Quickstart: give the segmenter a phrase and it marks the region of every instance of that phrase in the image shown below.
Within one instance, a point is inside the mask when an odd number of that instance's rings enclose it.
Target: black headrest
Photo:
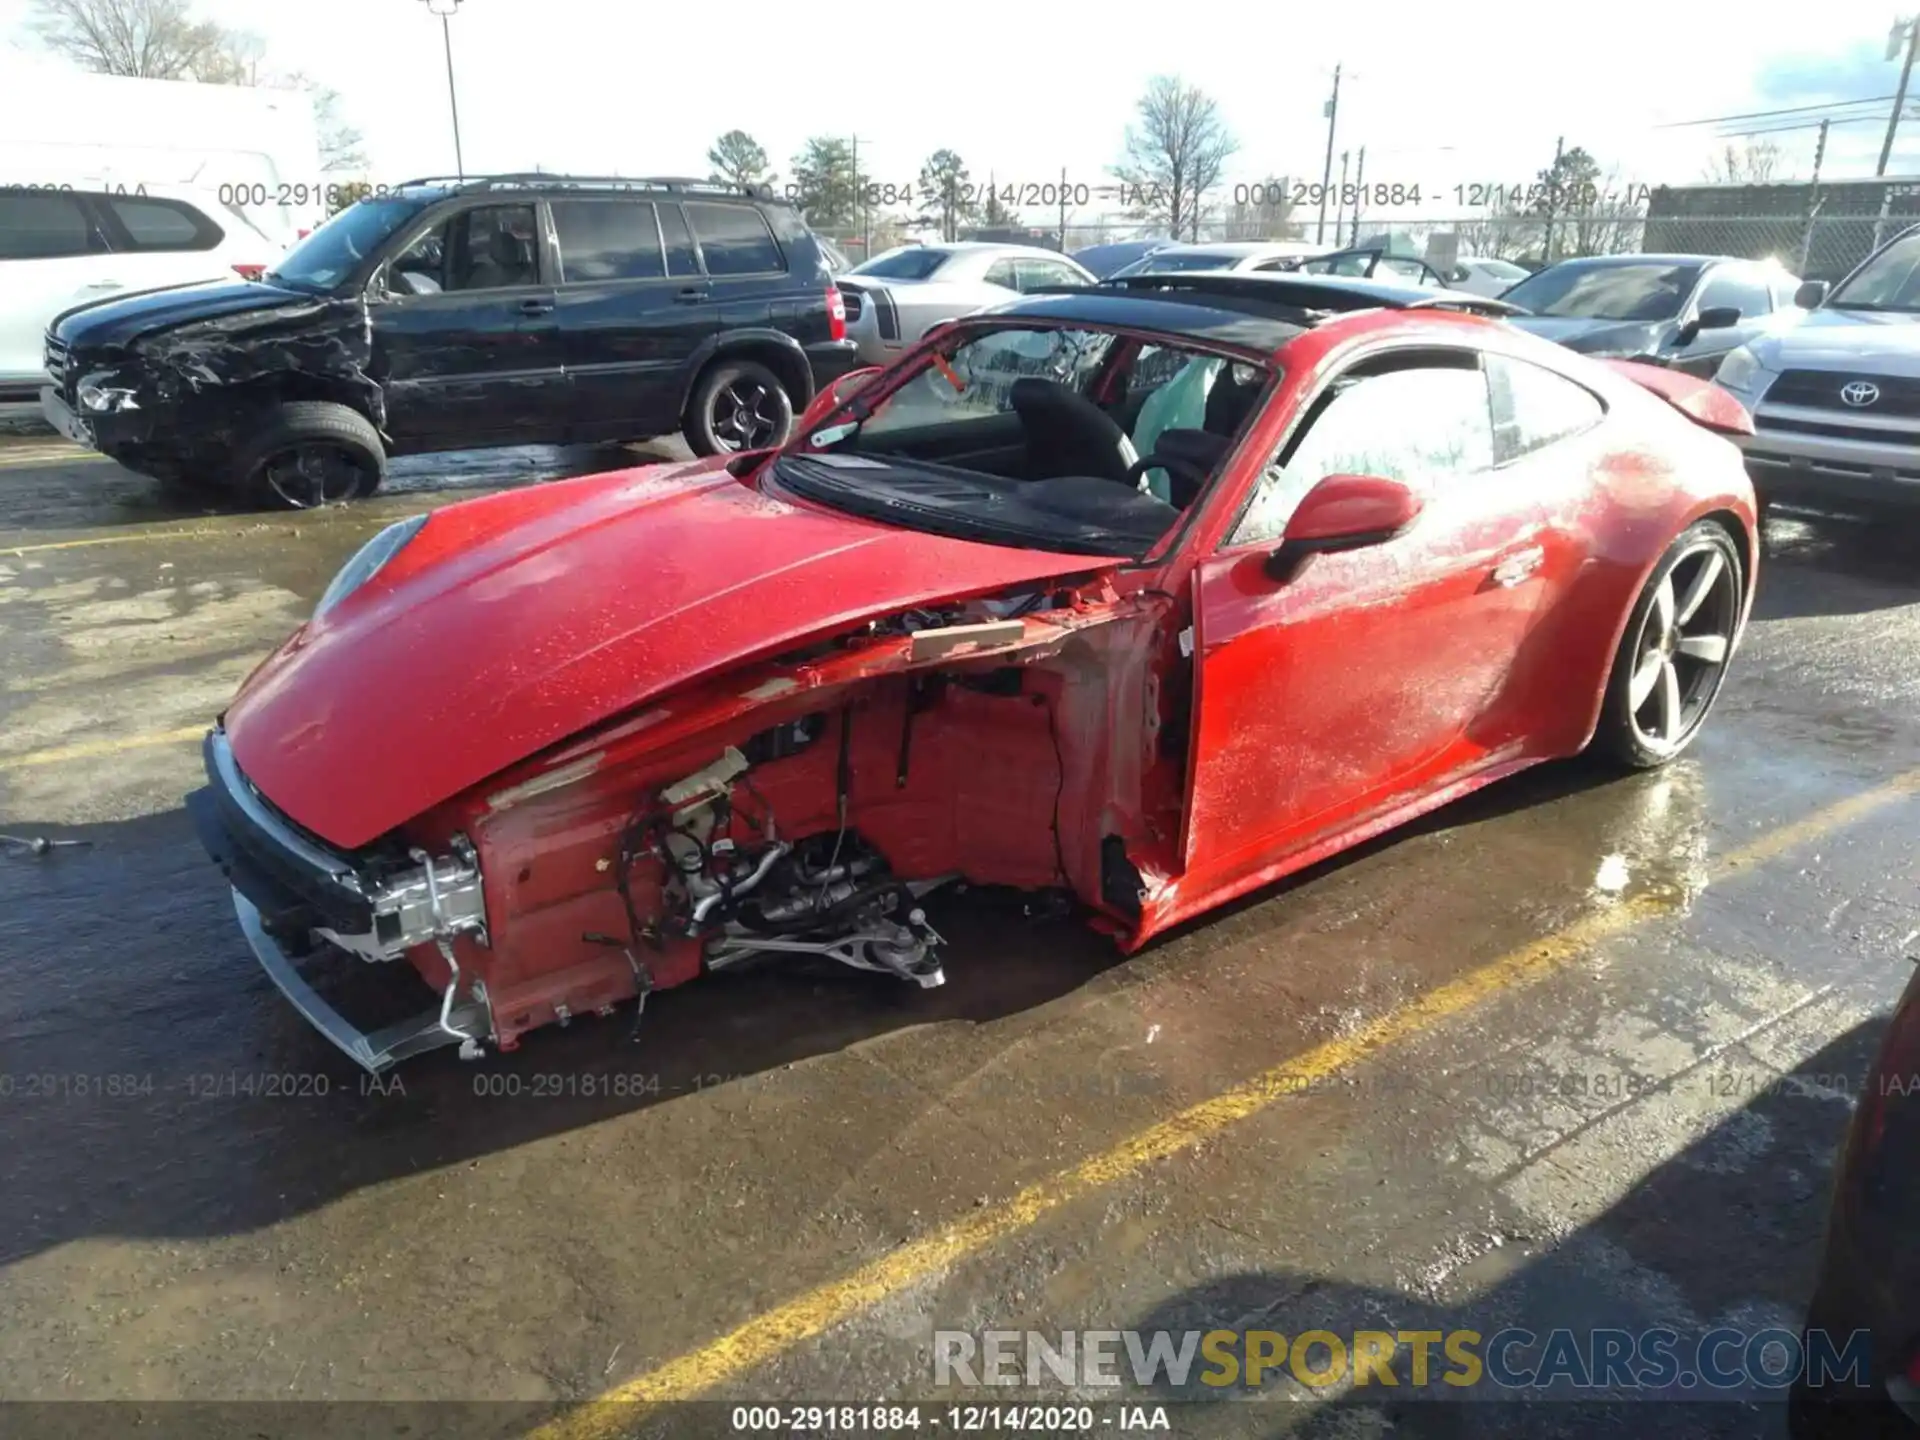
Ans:
[[[499,266],[510,268],[530,268],[532,261],[531,242],[508,231],[495,231],[490,240],[489,251],[492,261]]]
[[[1171,428],[1161,432],[1153,444],[1153,454],[1176,460],[1184,460],[1210,471],[1226,454],[1231,447],[1231,436],[1193,428]]]
[[[1229,364],[1222,371],[1211,388],[1206,403],[1204,425],[1206,430],[1215,434],[1229,437],[1237,432],[1259,395],[1261,387],[1259,380],[1245,386],[1234,379],[1234,366]]]

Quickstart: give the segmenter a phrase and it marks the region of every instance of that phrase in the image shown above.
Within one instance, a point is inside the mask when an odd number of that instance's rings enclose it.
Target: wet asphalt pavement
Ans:
[[[0,1400],[243,1401],[284,1408],[196,1411],[192,1433],[517,1434],[598,1393],[756,1401],[1007,1401],[933,1386],[935,1329],[1473,1329],[1791,1327],[1806,1296],[1847,1099],[1920,945],[1920,532],[1826,520],[1777,519],[1753,627],[1703,741],[1668,772],[1621,780],[1580,762],[1532,772],[1124,959],[1070,922],[1029,919],[980,895],[946,903],[947,987],[913,994],[864,977],[774,971],[712,978],[654,1000],[644,1019],[585,1020],[476,1065],[427,1056],[379,1094],[303,1024],[251,960],[180,804],[200,776],[192,737],[381,522],[481,490],[642,462],[673,450],[510,451],[405,462],[384,496],[361,507],[300,517],[185,512],[116,467],[31,431],[0,436],[0,834],[85,842],[0,863]],[[1229,1405],[1195,1384],[1128,1393],[1168,1408],[1175,1435],[1603,1434],[1582,1403],[1470,1404],[1280,1379]],[[1638,1405],[1629,1422],[1644,1435],[1784,1435],[1776,1404],[1751,1387],[1720,1406]],[[730,1409],[573,1413],[570,1433],[730,1432]],[[1247,1100],[1246,1081],[1298,1064],[1301,1084]],[[322,1409],[310,1401],[464,1402],[417,1410]],[[1191,1146],[1165,1144],[1168,1117],[1193,1116]]]

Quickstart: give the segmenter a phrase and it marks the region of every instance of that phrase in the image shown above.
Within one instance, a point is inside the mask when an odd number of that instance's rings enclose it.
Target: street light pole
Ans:
[[[439,16],[442,21],[450,106],[456,155],[456,168],[459,178],[464,179],[464,164],[460,133],[450,34],[450,17],[457,12],[462,0],[425,0],[431,13]]]
[[[1889,38],[1888,59],[1894,58],[1901,27],[1906,29],[1906,42],[1903,66],[1888,126],[1875,173],[1878,178],[1885,175],[1899,118],[1904,107],[1907,91],[1916,56],[1916,47],[1920,47],[1920,17],[1897,22]]]

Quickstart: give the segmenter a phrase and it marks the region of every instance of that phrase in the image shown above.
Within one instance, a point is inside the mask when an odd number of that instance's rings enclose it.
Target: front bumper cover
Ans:
[[[450,945],[455,935],[472,934],[485,943],[485,915],[479,871],[470,853],[436,861],[415,850],[419,868],[376,878],[355,861],[302,831],[272,808],[241,772],[223,730],[216,728],[208,736],[203,750],[210,783],[185,798],[202,845],[230,880],[238,923],[257,959],[280,990],[324,1036],[363,1067],[376,1073],[423,1050],[489,1039],[494,1031],[483,985],[463,985]],[[347,1020],[298,972],[296,957],[315,949],[316,942],[367,962],[399,958],[416,945],[437,943],[453,975],[439,1007],[403,1023],[366,1033]]]

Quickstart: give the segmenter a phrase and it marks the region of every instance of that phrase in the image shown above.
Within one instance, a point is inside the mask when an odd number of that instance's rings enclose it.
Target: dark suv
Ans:
[[[141,473],[189,486],[227,486],[253,502],[297,508],[365,496],[378,488],[390,455],[501,445],[632,440],[679,432],[702,455],[780,445],[814,391],[858,363],[824,252],[795,210],[761,190],[703,182],[518,175],[410,182],[352,205],[290,251],[259,281],[181,286],[80,307],[56,317],[48,332],[44,412],[59,431]]]

